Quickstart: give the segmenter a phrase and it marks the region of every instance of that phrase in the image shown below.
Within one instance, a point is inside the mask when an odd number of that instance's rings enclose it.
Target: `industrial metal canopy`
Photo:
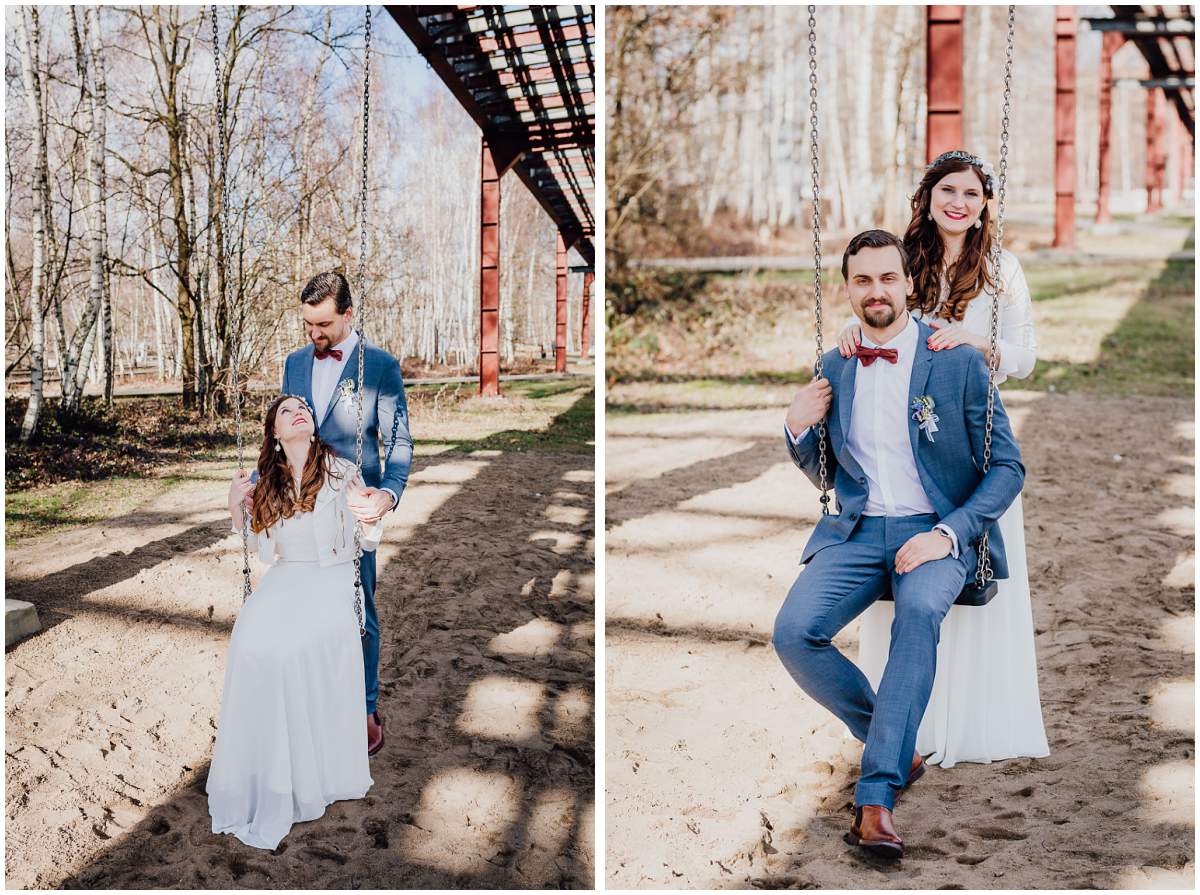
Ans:
[[[1195,62],[1194,43],[1195,37],[1194,8],[1189,6],[1132,5],[1113,5],[1113,18],[1086,18],[1086,22],[1093,30],[1117,32],[1136,45],[1149,66],[1150,78],[1142,86],[1164,88],[1186,127],[1194,135],[1195,102],[1194,97]]]
[[[593,10],[591,6],[506,6],[502,7],[386,6],[390,14],[483,132],[500,175],[512,167],[554,221],[568,248],[574,248],[589,266],[594,265],[594,163],[595,87]]]

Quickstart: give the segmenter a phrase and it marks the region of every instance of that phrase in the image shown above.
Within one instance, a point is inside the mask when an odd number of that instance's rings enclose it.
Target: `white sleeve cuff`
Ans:
[[[943,532],[950,539],[952,547],[951,554],[956,560],[959,556],[959,547],[956,534],[950,527],[942,523],[938,523],[933,530]]]
[[[388,488],[381,488],[381,490],[389,494],[392,498],[393,503],[391,509],[395,509],[398,504],[399,499],[396,493],[392,490]]]
[[[793,434],[785,422],[785,433],[789,440],[793,446],[798,446],[801,440],[807,435],[811,428],[809,427],[805,429],[798,435]]]

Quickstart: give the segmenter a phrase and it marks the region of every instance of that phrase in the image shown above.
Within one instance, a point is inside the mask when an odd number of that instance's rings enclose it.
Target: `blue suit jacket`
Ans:
[[[1008,578],[1008,568],[998,519],[1021,491],[1025,474],[1018,447],[998,393],[995,399],[991,453],[988,475],[981,475],[989,373],[981,353],[967,345],[934,353],[926,344],[933,330],[918,320],[919,333],[909,386],[908,433],[920,481],[941,522],[955,531],[961,551],[969,551],[971,575],[975,573],[977,543],[986,529],[993,573],[995,578]],[[804,550],[801,562],[808,562],[821,548],[847,540],[859,522],[869,494],[866,476],[847,448],[847,434],[851,424],[858,358],[844,359],[836,349],[824,355],[824,374],[832,386],[833,398],[827,419],[827,472],[836,494],[837,515],[822,516]],[[793,461],[820,487],[817,430],[815,426],[795,445],[784,435]],[[912,417],[911,401],[922,394],[933,398],[938,429],[931,443]]]
[[[413,451],[403,382],[399,362],[385,351],[368,344],[364,360],[365,398],[364,410],[363,479],[366,486],[391,489],[399,499],[409,477]],[[355,396],[360,392],[357,376],[359,352],[364,344],[361,340],[347,360],[342,377],[324,414],[317,419],[317,432],[321,439],[330,444],[339,456],[354,462],[356,453],[357,411],[355,400],[346,397],[340,383],[347,379],[353,381]],[[311,388],[315,348],[311,343],[287,356],[284,367],[282,392],[306,397],[310,407],[314,406]]]

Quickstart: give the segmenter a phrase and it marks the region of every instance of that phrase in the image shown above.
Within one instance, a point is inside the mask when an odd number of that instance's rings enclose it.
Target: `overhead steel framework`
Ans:
[[[1114,86],[1136,86],[1146,89],[1146,178],[1147,212],[1154,212],[1162,209],[1169,155],[1174,158],[1176,200],[1182,198],[1187,172],[1191,170],[1194,135],[1195,99],[1194,8],[1190,6],[1112,6],[1113,17],[1083,19],[1090,28],[1103,34],[1100,73],[1100,124],[1099,189],[1096,221],[1101,224],[1111,221],[1109,206],[1109,168],[1112,92]],[[1148,66],[1149,77],[1144,79],[1114,79],[1112,58],[1127,41],[1133,43]],[[1169,105],[1174,107],[1177,116],[1168,116]]]
[[[1194,42],[1195,38],[1194,7],[1188,6],[1133,5],[1124,6],[1114,5],[1112,18],[1087,18],[1083,20],[1094,30],[1118,35],[1135,45],[1149,66],[1150,78],[1141,86],[1165,89],[1182,122],[1194,137],[1195,100],[1194,95],[1195,59]]]
[[[595,76],[593,7],[587,6],[386,6],[388,12],[482,131],[481,310],[480,389],[483,394],[499,393],[498,336],[499,310],[499,181],[510,168],[529,189],[557,226],[556,272],[556,370],[565,371],[566,349],[565,252],[574,248],[589,269],[594,266],[594,177]]]

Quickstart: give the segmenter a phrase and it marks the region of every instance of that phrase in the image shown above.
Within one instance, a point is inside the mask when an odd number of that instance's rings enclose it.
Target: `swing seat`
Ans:
[[[966,584],[953,605],[968,606],[983,606],[988,604],[998,591],[998,583],[996,579],[990,578],[981,587],[973,581]],[[889,583],[880,598],[882,600],[895,601]]]

